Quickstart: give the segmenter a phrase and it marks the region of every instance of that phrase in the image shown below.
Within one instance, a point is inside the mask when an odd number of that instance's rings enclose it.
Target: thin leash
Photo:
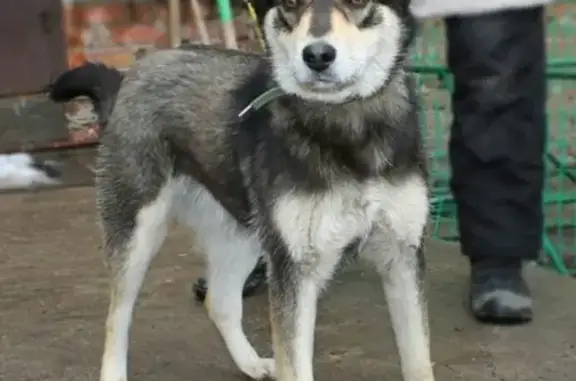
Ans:
[[[279,98],[285,94],[280,87],[276,86],[269,89],[254,99],[243,109],[239,112],[238,116],[240,119],[244,119],[253,111],[260,109],[272,101]],[[258,17],[250,0],[243,0],[248,10],[253,28],[260,45],[263,54],[267,51],[266,44],[258,21]]]
[[[252,3],[250,0],[244,0],[246,6],[249,14],[256,37],[259,43],[263,53],[264,52],[266,51],[266,46],[262,31],[259,25],[259,20]]]

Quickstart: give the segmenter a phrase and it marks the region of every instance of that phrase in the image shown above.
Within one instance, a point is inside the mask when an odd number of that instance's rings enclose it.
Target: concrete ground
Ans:
[[[103,327],[107,303],[107,284],[93,206],[93,188],[86,187],[41,192],[0,195],[0,381],[96,381],[103,340]],[[528,275],[536,298],[536,319],[530,327],[494,327],[477,325],[465,312],[467,268],[456,247],[435,243],[429,243],[429,300],[432,331],[433,355],[438,380],[494,381],[573,380],[576,373],[576,283],[573,279],[561,278],[546,270],[531,268]],[[201,274],[201,259],[191,253],[189,239],[183,231],[174,230],[150,272],[137,309],[131,344],[131,379],[172,381],[195,380],[228,381],[245,379],[233,365],[218,335],[201,306],[191,299],[190,282]],[[400,380],[398,361],[379,282],[372,272],[355,265],[347,268],[336,278],[321,304],[317,328],[316,375],[318,380]],[[271,353],[265,292],[246,301],[245,327],[256,346],[263,354]]]

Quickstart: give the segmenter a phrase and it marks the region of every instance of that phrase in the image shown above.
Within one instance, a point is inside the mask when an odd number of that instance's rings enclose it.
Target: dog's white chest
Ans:
[[[381,224],[390,230],[390,234],[397,234],[409,240],[414,237],[420,236],[422,228],[426,221],[428,210],[427,190],[423,180],[415,177],[398,184],[393,184],[386,181],[371,182],[363,184],[348,184],[336,187],[330,191],[314,195],[295,192],[289,193],[277,200],[274,210],[275,223],[295,260],[307,261],[309,256],[328,254],[338,255],[344,247],[356,238],[368,236],[375,224]]]

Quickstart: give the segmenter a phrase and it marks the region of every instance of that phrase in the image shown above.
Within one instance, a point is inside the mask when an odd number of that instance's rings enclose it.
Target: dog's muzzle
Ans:
[[[314,42],[304,47],[302,51],[302,58],[307,67],[314,71],[314,72],[321,73],[325,71],[333,64],[336,59],[337,53],[335,48],[330,44],[323,42]]]

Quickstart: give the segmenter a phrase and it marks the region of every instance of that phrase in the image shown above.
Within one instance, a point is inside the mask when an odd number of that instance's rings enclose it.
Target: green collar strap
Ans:
[[[263,93],[251,101],[238,115],[239,118],[244,118],[248,113],[252,111],[256,111],[262,108],[272,101],[276,100],[285,94],[280,87],[276,86],[268,90]]]

